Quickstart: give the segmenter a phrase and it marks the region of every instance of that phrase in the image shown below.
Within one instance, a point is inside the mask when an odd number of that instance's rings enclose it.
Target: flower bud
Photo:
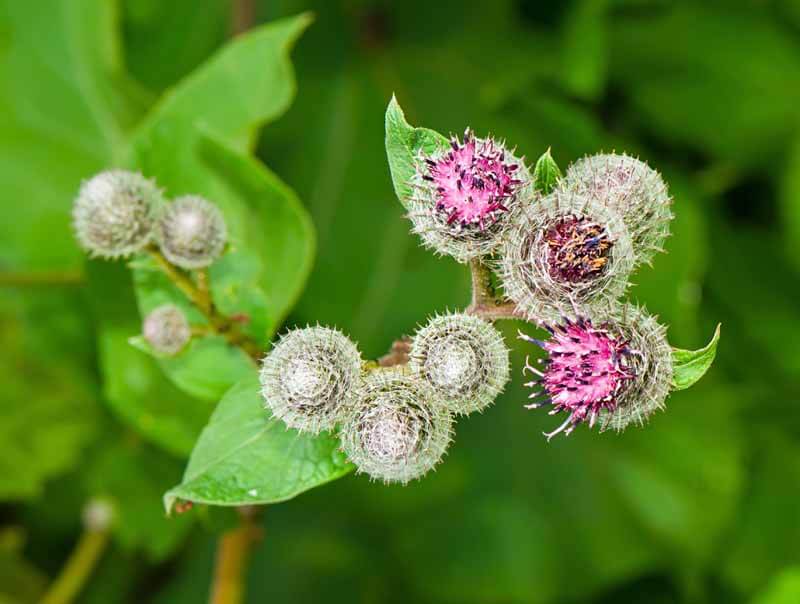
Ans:
[[[522,160],[516,158],[500,143],[490,138],[478,140],[468,128],[462,142],[453,136],[450,149],[429,156],[423,155],[418,158],[414,187],[415,193],[409,204],[409,217],[413,224],[413,231],[421,237],[423,244],[441,254],[452,256],[461,263],[488,254],[495,250],[502,234],[510,223],[511,217],[523,203],[522,198],[533,197],[530,175]]]
[[[535,402],[527,408],[537,408],[546,402],[552,405],[551,416],[563,412],[569,415],[558,428],[544,435],[549,439],[559,433],[569,434],[579,423],[587,421],[592,428],[598,421],[601,431],[611,428],[620,431],[632,423],[643,424],[657,409],[663,409],[672,378],[672,352],[665,335],[665,328],[643,310],[628,303],[606,323],[582,317],[572,320],[563,317],[561,322],[547,327],[553,337],[543,342],[520,333],[520,338],[539,345],[548,355],[540,370],[527,363],[523,372],[529,372],[538,377],[525,385],[541,388],[529,398],[545,397],[545,402]]]
[[[320,326],[294,330],[284,335],[263,361],[260,376],[263,397],[267,407],[274,416],[285,422],[288,427],[315,434],[332,428],[339,421],[346,406],[351,402],[358,384],[361,368],[361,357],[355,345],[345,336],[336,330]]]
[[[450,411],[456,414],[467,414],[482,410],[492,403],[508,381],[509,375],[509,355],[501,334],[489,323],[477,317],[464,314],[451,314],[433,318],[414,337],[408,366],[431,384]]]
[[[184,269],[199,269],[209,266],[222,254],[227,238],[227,228],[222,214],[216,206],[199,196],[187,195],[176,199],[164,209],[157,223],[156,232],[157,241],[164,256],[172,263]]]
[[[430,384],[404,369],[395,367],[373,371],[365,378],[356,400],[343,421],[340,434],[343,449],[351,462],[355,464],[359,472],[367,473],[372,479],[405,484],[411,480],[420,478],[440,461],[450,442],[452,430],[452,417],[438,398]]]
[[[592,312],[605,312],[614,306],[627,287],[634,260],[629,234],[622,220],[616,213],[595,201],[572,192],[556,189],[552,194],[522,210],[505,239],[501,250],[498,271],[505,293],[531,321],[549,321],[570,313],[577,304]]]
[[[79,245],[93,256],[112,259],[127,256],[143,248],[151,239],[155,211],[163,201],[161,193],[154,183],[139,174],[121,170],[113,170],[99,173],[83,183],[73,206],[73,225]]]
[[[145,317],[142,330],[144,339],[152,348],[155,352],[165,355],[172,356],[177,354],[184,348],[191,338],[191,330],[186,317],[181,309],[171,303],[157,307]]]
[[[626,155],[606,154],[586,157],[576,162],[568,169],[561,186],[596,200],[618,213],[626,225],[631,237],[637,265],[641,263],[650,263],[655,253],[663,250],[664,243],[669,234],[669,225],[673,216],[670,209],[671,199],[664,181],[659,173],[640,160]]]

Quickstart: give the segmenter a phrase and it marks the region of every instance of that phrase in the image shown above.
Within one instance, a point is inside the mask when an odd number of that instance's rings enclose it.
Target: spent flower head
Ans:
[[[227,230],[223,215],[216,206],[200,196],[188,195],[176,199],[165,208],[159,218],[156,229],[157,241],[162,252],[169,261],[184,269],[197,269],[209,266],[222,254],[227,238]]]
[[[544,398],[544,402],[534,402],[527,408],[537,408],[548,402],[552,407],[550,414],[566,413],[567,417],[560,426],[545,436],[549,439],[562,432],[569,435],[580,422],[587,422],[591,428],[598,422],[602,431],[609,428],[621,430],[631,423],[643,424],[654,411],[662,409],[670,387],[672,372],[671,349],[665,337],[665,328],[643,310],[627,303],[615,316],[604,322],[580,316],[574,319],[563,317],[560,322],[545,326],[552,336],[543,342],[521,333],[519,338],[540,346],[548,355],[539,369],[527,362],[524,369],[537,377],[526,386],[539,388],[529,398]]]
[[[260,374],[261,390],[266,406],[274,416],[285,422],[288,427],[315,434],[333,428],[340,419],[344,410],[356,393],[361,369],[361,356],[354,343],[340,332],[330,328],[317,326],[293,330],[284,335],[262,362]]]
[[[356,399],[350,408],[342,424],[340,433],[343,450],[358,470],[378,481],[406,483],[423,476],[441,460],[451,440],[452,417],[431,386],[417,375],[402,368],[377,369],[365,377]]]
[[[482,410],[492,403],[505,386],[509,378],[509,355],[502,336],[491,324],[475,316],[464,314],[449,314],[433,318],[415,334],[409,359],[409,367],[430,383],[452,412],[458,414],[467,414]]]
[[[112,170],[99,173],[83,183],[73,205],[73,225],[77,239],[82,248],[94,256],[112,259],[127,256],[141,249],[150,242],[156,209],[164,202],[161,193],[153,181],[144,178],[141,174],[120,170]]]
[[[655,253],[663,250],[664,243],[669,234],[669,228],[672,217],[671,200],[666,184],[660,174],[641,160],[622,154],[600,154],[583,158],[570,166],[560,186],[596,200],[617,212],[626,224],[632,240],[637,264],[650,263]]]
[[[634,260],[631,241],[625,224],[614,211],[597,202],[573,192],[557,189],[548,196],[524,208],[516,218],[503,243],[497,268],[505,293],[530,320],[550,321],[570,312],[577,303],[593,311],[606,311],[614,306],[627,287]]]
[[[173,304],[165,304],[154,309],[143,319],[142,334],[145,340],[156,352],[170,356],[176,355],[184,348],[191,338],[191,329],[186,317],[182,310]]]
[[[419,234],[424,244],[439,253],[452,256],[461,262],[491,253],[497,246],[500,237],[525,197],[533,195],[528,171],[522,160],[515,157],[499,142],[491,138],[481,139],[475,137],[471,130],[467,129],[462,140],[452,137],[449,148],[430,155],[423,155],[418,158],[414,185],[415,193],[410,203],[409,214],[415,232]]]

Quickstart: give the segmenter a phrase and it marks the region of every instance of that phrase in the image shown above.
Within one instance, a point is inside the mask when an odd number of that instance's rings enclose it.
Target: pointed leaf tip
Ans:
[[[715,358],[720,334],[721,324],[718,324],[713,337],[705,347],[693,351],[674,348],[672,353],[673,369],[672,390],[681,390],[689,388],[702,378],[711,366]]]
[[[535,167],[533,177],[535,189],[544,195],[548,195],[556,186],[562,175],[561,171],[551,155],[551,148],[549,147],[537,161]]]
[[[386,111],[385,124],[387,158],[394,187],[397,196],[403,205],[407,207],[411,199],[413,192],[412,182],[416,171],[416,162],[420,152],[431,154],[448,146],[448,140],[438,132],[425,128],[416,128],[409,124],[394,94],[393,94]]]

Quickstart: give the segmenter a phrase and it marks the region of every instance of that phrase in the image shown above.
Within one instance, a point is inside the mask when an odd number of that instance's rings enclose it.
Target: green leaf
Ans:
[[[751,600],[751,604],[795,604],[800,601],[800,566],[796,566],[786,568],[775,576],[770,582],[767,588],[755,598]]]
[[[288,54],[295,40],[311,19],[306,15],[274,22],[235,39],[184,81],[159,104],[138,131],[132,143],[130,162],[176,194],[192,192],[205,196],[221,208],[228,226],[230,245],[226,254],[209,268],[212,298],[221,313],[247,318],[241,329],[265,347],[301,292],[312,266],[315,244],[313,225],[295,193],[259,162],[245,154],[260,125],[286,111],[296,89]],[[217,338],[197,338],[189,348],[173,359],[158,359],[174,384],[196,397],[216,401],[250,369],[252,362],[246,355]],[[182,307],[195,325],[207,321],[191,308],[183,294],[149,261],[139,259],[134,265],[137,298],[142,315],[169,301]]]
[[[102,411],[92,380],[90,320],[82,314],[83,300],[76,292],[55,289],[29,292],[6,290],[0,298],[0,444],[0,500],[19,500],[41,495],[46,481],[79,464],[82,452],[97,433],[97,423]]]
[[[328,434],[311,437],[286,428],[283,422],[271,417],[263,407],[257,374],[254,369],[251,375],[245,378],[230,390],[220,402],[194,449],[181,484],[167,492],[163,499],[168,513],[178,499],[208,504],[228,506],[275,503],[289,499],[307,490],[336,479],[350,472],[352,468],[340,451],[338,439]]]
[[[413,193],[411,182],[415,172],[415,166],[417,158],[420,153],[431,154],[446,148],[448,144],[447,138],[430,129],[413,127],[406,121],[405,116],[394,95],[393,95],[386,112],[385,121],[385,139],[386,151],[395,192],[402,205],[407,206]]]
[[[534,171],[533,177],[535,189],[544,195],[548,195],[556,186],[562,174],[551,154],[550,147],[546,152],[537,160]]]
[[[690,387],[703,377],[710,367],[714,360],[720,335],[721,323],[716,329],[711,341],[703,348],[693,351],[674,348],[672,353],[673,361],[673,371],[672,390],[682,390]]]
[[[71,202],[82,180],[108,165],[124,137],[128,127],[141,113],[136,91],[124,73],[124,64],[116,33],[116,3],[105,0],[52,1],[47,4],[0,0],[0,34],[2,49],[0,60],[0,171],[4,199],[20,202],[6,205],[4,218],[0,224],[0,265],[21,270],[79,270],[83,256],[73,238],[70,215]]]

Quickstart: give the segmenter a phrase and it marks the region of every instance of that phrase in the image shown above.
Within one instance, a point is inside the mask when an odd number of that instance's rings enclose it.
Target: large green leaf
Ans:
[[[82,180],[111,163],[124,138],[126,129],[140,113],[138,95],[124,74],[115,29],[115,3],[104,0],[47,0],[43,2],[21,2],[14,0],[0,0],[0,7],[0,115],[0,170],[6,214],[0,224],[0,269],[31,270],[79,270],[82,256],[73,238],[70,226],[71,201]]]
[[[88,351],[91,344],[90,323],[82,313],[83,299],[73,291],[55,290],[34,292],[4,292],[0,299],[0,452],[0,500],[30,498],[41,494],[46,480],[63,473],[79,463],[83,451],[97,433],[97,422],[100,412],[97,393],[92,383],[91,364]]]
[[[182,483],[165,494],[164,499],[166,510],[171,511],[177,499],[226,506],[275,503],[289,499],[307,490],[336,479],[350,472],[352,468],[339,450],[339,440],[325,433],[316,437],[300,434],[296,431],[287,429],[283,422],[270,416],[263,407],[257,374],[255,370],[229,391],[219,404],[197,443],[185,472]]]
[[[259,126],[283,113],[294,95],[295,85],[288,54],[295,39],[310,21],[306,15],[267,25],[233,41],[164,97],[140,127],[131,144],[130,162],[165,186],[170,194],[195,193],[206,196],[221,208],[228,226],[230,246],[224,257],[210,268],[212,296],[217,307],[224,313],[247,318],[243,330],[265,347],[303,288],[315,253],[313,226],[295,194],[261,164],[244,154]],[[161,366],[177,385],[193,395],[216,401],[246,372],[251,361],[243,354],[218,340],[202,338],[174,359],[160,359]],[[185,297],[148,261],[135,263],[135,286],[142,315],[165,302],[177,303],[190,312]],[[195,323],[205,320],[196,313],[192,314]]]

